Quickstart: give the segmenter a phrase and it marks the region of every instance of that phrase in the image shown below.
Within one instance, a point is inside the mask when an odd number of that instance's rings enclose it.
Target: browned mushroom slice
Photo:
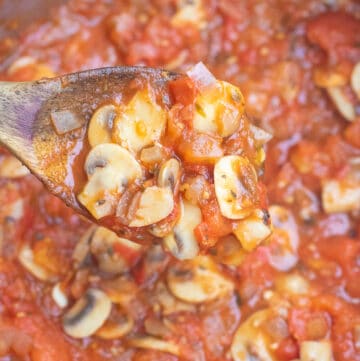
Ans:
[[[63,327],[65,332],[70,336],[76,338],[82,338],[90,336],[96,332],[104,323],[110,314],[112,304],[108,296],[103,292],[97,289],[88,289],[84,295],[63,315]]]

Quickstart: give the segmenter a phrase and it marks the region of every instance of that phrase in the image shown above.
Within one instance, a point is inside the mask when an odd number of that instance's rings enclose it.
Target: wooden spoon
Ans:
[[[73,208],[79,213],[93,220],[87,210],[80,206],[76,198],[74,177],[71,167],[74,159],[79,156],[84,144],[88,122],[95,109],[101,104],[114,99],[121,102],[122,96],[129,86],[137,81],[146,80],[159,90],[166,89],[168,81],[175,79],[181,75],[157,69],[141,67],[113,67],[85,71],[54,78],[30,82],[0,82],[0,142],[25,164],[36,177],[40,179],[50,191],[64,200],[67,205]],[[67,117],[77,129],[71,132],[60,134],[53,125],[54,117]]]

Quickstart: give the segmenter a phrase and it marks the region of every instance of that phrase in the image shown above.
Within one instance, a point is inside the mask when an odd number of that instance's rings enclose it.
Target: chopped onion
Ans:
[[[216,79],[212,74],[202,62],[199,62],[187,72],[187,74],[195,83],[199,90],[201,90],[212,85],[216,83]]]
[[[83,124],[84,123],[83,119],[81,119],[79,115],[69,110],[63,110],[59,111],[54,111],[51,113],[51,117],[52,121],[57,133],[60,135],[64,134],[73,130],[80,128]]]

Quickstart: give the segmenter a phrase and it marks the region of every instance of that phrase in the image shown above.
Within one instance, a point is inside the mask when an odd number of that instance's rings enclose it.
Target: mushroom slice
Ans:
[[[351,85],[353,90],[357,96],[360,101],[360,62],[358,62],[353,69],[351,76]]]
[[[194,232],[195,227],[202,221],[202,215],[199,207],[183,199],[180,204],[180,217],[171,234],[164,237],[163,240],[165,246],[172,254],[172,255],[178,259],[192,259],[199,253],[199,247]]]
[[[245,322],[241,323],[233,338],[233,341],[231,347],[231,354],[234,361],[251,361],[256,359],[263,361],[276,361],[277,359],[271,350],[271,338],[264,331],[264,325],[278,313],[269,308],[264,310],[258,311],[248,318]]]
[[[214,85],[204,89],[203,92],[198,95],[195,101],[195,112],[193,120],[193,127],[197,130],[201,132],[213,135],[219,135],[222,137],[227,137],[233,134],[238,128],[240,124],[241,117],[244,113],[245,104],[243,95],[238,88],[224,81],[217,81]]]
[[[343,89],[340,87],[332,87],[326,89],[329,95],[336,107],[338,111],[346,120],[351,121],[355,121],[356,117],[355,107],[354,106],[344,93]]]
[[[174,207],[174,203],[172,190],[170,188],[166,188],[154,186],[152,186],[145,189],[143,193],[141,194],[137,209],[134,216],[129,225],[131,227],[142,227],[150,225],[158,222],[167,217],[172,211]]]
[[[180,179],[180,164],[176,159],[172,158],[168,160],[161,166],[158,176],[157,182],[160,188],[161,187],[169,187],[174,192],[177,187],[178,184]]]
[[[149,336],[136,336],[138,337],[130,338],[128,342],[129,346],[138,348],[155,350],[163,352],[165,352],[178,356],[180,356],[180,347],[174,343],[172,342],[163,340],[155,337]]]
[[[300,361],[332,361],[333,357],[331,343],[328,341],[325,340],[321,341],[304,341],[300,343]]]
[[[89,179],[82,192],[78,195],[78,199],[89,211],[96,219],[106,216],[115,212],[116,202],[118,197],[124,190],[127,184],[134,181],[142,176],[142,170],[140,165],[132,155],[127,150],[116,144],[104,143],[106,144],[100,144],[93,148],[88,155],[85,164],[85,169]]]
[[[147,89],[145,89],[136,93],[129,103],[119,114],[115,121],[114,132],[114,139],[123,146],[134,152],[138,152],[143,148],[150,145],[159,140],[163,133],[166,125],[166,113],[156,102],[152,93]]]
[[[90,248],[92,253],[98,262],[98,266],[101,271],[113,274],[119,274],[126,271],[129,266],[126,260],[120,253],[115,250],[125,251],[134,255],[141,250],[142,246],[127,239],[119,237],[113,232],[103,227],[97,227],[91,239],[91,243]]]
[[[107,319],[103,326],[98,329],[95,335],[103,339],[111,340],[112,339],[117,339],[122,337],[129,333],[132,329],[134,325],[134,320],[122,310],[119,309],[114,316]]]
[[[190,261],[184,261],[179,264],[174,265],[168,269],[167,278],[168,287],[172,294],[181,300],[192,303],[197,303],[208,302],[219,298],[233,291],[234,287],[233,283],[222,275],[220,270],[214,261],[209,256],[199,256]]]
[[[51,281],[54,277],[55,276],[46,269],[35,263],[33,250],[32,250],[28,244],[24,244],[21,248],[18,254],[18,257],[19,261],[23,267],[33,275],[33,276],[42,281]]]
[[[97,109],[91,118],[88,130],[88,139],[91,147],[94,147],[99,144],[112,142],[111,132],[113,127],[113,123],[117,115],[116,111],[116,107],[112,104],[108,104]]]
[[[256,248],[259,244],[271,234],[271,229],[268,214],[263,211],[258,209],[250,216],[243,220],[238,221],[233,232],[236,236],[240,242],[243,248],[247,251],[251,251]]]
[[[234,155],[229,155],[220,159],[216,164],[214,170],[214,180],[216,197],[219,204],[222,215],[230,219],[241,219],[246,217],[254,210],[257,199],[257,175],[255,169],[246,157]]]
[[[76,338],[82,338],[90,336],[96,332],[104,323],[111,311],[112,304],[108,296],[100,290],[91,288],[87,290],[85,294],[63,315],[63,327],[65,332],[70,336]]]

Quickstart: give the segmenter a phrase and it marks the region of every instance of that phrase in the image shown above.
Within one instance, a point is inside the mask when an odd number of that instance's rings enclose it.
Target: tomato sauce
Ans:
[[[141,246],[116,239],[79,216],[52,195],[5,150],[0,153],[0,361],[21,360],[43,361],[62,360],[176,361],[311,360],[360,361],[360,114],[359,79],[355,71],[360,61],[360,4],[356,1],[327,1],[307,0],[296,2],[276,0],[267,2],[218,0],[204,1],[153,0],[148,2],[71,0],[55,9],[47,20],[33,24],[19,35],[17,51],[3,63],[0,79],[8,81],[32,80],[91,68],[120,65],[146,65],[184,72],[201,60],[217,78],[235,84],[244,94],[247,115],[252,122],[274,136],[265,147],[266,157],[262,180],[268,190],[268,200],[260,190],[260,208],[268,208],[274,232],[261,246],[248,252],[231,233],[232,224],[221,215],[208,182],[208,168],[202,164],[188,164],[186,171],[191,176],[186,194],[194,200],[200,190],[209,194],[200,201],[203,220],[194,231],[208,253],[191,260],[177,260],[158,244]],[[191,83],[181,80],[170,85],[174,98],[182,104],[190,103],[195,93]],[[187,139],[189,144],[179,151],[185,159],[190,149],[201,155],[204,139]],[[250,146],[239,140],[247,138],[236,135],[225,140],[230,153]],[[169,142],[174,143],[179,135],[175,124],[168,124]],[[84,301],[84,309],[75,315],[70,312],[80,299]],[[90,335],[83,331],[91,329],[90,319],[100,324]],[[2,39],[0,49],[9,52],[9,39]]]

